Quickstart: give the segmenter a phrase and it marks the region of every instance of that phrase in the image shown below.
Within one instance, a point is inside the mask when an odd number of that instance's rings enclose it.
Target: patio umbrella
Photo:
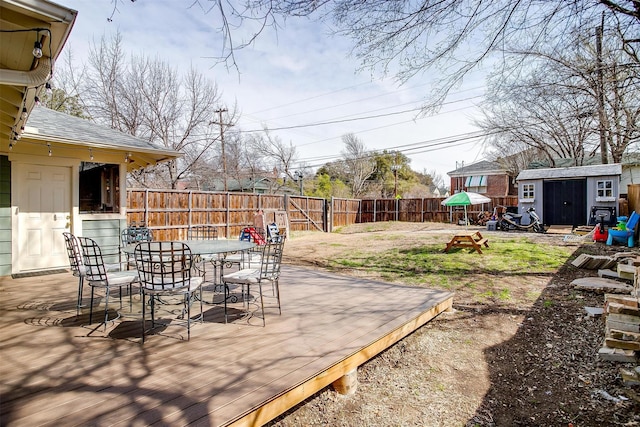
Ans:
[[[461,191],[450,196],[441,202],[442,205],[451,207],[454,206],[463,206],[465,214],[465,227],[468,223],[467,212],[467,206],[478,204],[487,203],[491,202],[491,199],[487,197],[477,193]]]

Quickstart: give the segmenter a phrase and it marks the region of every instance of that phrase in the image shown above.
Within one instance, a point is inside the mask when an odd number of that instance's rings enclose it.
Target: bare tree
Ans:
[[[496,151],[495,156],[507,158],[514,155],[513,146],[521,150],[522,145],[536,150],[528,151],[529,155],[543,153],[552,166],[556,158],[573,159],[575,165],[579,165],[600,150],[600,135],[602,131],[610,158],[615,162],[620,162],[625,151],[640,135],[640,92],[636,89],[640,83],[639,66],[623,61],[626,57],[615,37],[609,37],[601,54],[596,51],[592,36],[577,32],[573,39],[572,47],[561,51],[509,52],[514,61],[522,61],[525,56],[529,74],[511,78],[504,74],[496,74],[486,103],[485,118],[479,125],[493,135],[489,141]],[[601,93],[604,101],[602,114],[598,114],[597,104]]]
[[[82,83],[84,81],[86,73],[86,66],[77,67],[74,63],[74,57],[72,49],[65,49],[62,59],[57,61],[55,71],[50,88],[42,93],[40,102],[48,108],[81,118],[88,118],[80,97],[83,90]]]
[[[348,176],[348,180],[351,184],[351,190],[354,197],[360,197],[366,190],[367,179],[375,172],[376,164],[374,160],[370,156],[363,142],[353,134],[349,133],[342,136],[342,140],[345,145],[345,149],[342,153]]]
[[[361,60],[362,67],[393,74],[403,82],[430,69],[438,71],[442,78],[435,94],[438,101],[470,71],[488,60],[499,60],[504,49],[517,47],[529,51],[544,45],[555,46],[563,43],[562,36],[566,29],[578,26],[595,27],[604,12],[607,22],[616,22],[623,34],[621,41],[631,58],[637,58],[637,48],[639,44],[640,8],[637,0],[515,0],[493,1],[467,0],[407,0],[399,1],[377,0],[360,1],[344,0],[248,0],[242,6],[227,0],[214,1],[194,0],[193,5],[199,5],[204,11],[219,14],[219,29],[224,36],[221,54],[216,57],[230,66],[237,67],[234,51],[250,44],[268,27],[278,28],[280,21],[290,17],[313,17],[331,23],[337,34],[351,38],[354,46],[353,54]],[[236,43],[238,27],[250,31],[250,36],[244,36],[242,43]]]
[[[97,45],[93,45],[90,54],[89,83],[84,92],[83,99],[92,118],[113,128],[147,140],[157,145],[184,153],[183,157],[177,160],[150,167],[131,176],[142,186],[159,185],[175,187],[181,179],[190,178],[202,163],[207,161],[213,146],[218,143],[220,136],[217,127],[211,124],[217,120],[215,114],[216,106],[221,103],[221,96],[216,85],[208,80],[200,73],[191,68],[183,78],[179,76],[177,71],[162,60],[133,55],[127,63],[121,46],[122,40],[119,32],[110,42],[104,39]],[[227,119],[230,124],[235,117],[231,115]]]
[[[266,166],[276,170],[291,180],[295,180],[293,167],[297,162],[297,153],[295,148],[292,144],[286,145],[279,137],[272,137],[266,128],[263,135],[256,135],[249,141],[250,151],[253,156],[262,156],[266,164]]]

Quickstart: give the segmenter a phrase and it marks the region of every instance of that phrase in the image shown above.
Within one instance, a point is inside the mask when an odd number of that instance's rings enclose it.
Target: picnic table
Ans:
[[[487,238],[483,238],[479,230],[474,232],[468,232],[457,234],[448,242],[444,252],[448,252],[451,248],[471,248],[475,249],[478,253],[482,254],[482,246],[489,247]]]

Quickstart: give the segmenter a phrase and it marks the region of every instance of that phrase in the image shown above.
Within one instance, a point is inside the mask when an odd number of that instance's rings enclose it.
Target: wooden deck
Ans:
[[[76,278],[67,273],[19,279],[0,277],[0,379],[0,426],[114,425],[131,426],[158,424],[218,426],[235,425],[262,425],[343,376],[450,307],[454,296],[450,293],[363,280],[311,270],[283,266],[281,281],[282,315],[278,315],[275,299],[265,298],[266,327],[262,327],[261,319],[234,319],[232,323],[224,324],[221,306],[205,305],[204,324],[192,325],[191,341],[184,341],[185,329],[171,325],[156,335],[148,336],[144,346],[140,342],[140,320],[122,319],[89,335],[86,312],[77,319],[75,306]]]

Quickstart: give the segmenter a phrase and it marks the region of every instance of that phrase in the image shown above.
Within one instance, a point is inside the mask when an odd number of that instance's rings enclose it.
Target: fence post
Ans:
[[[333,232],[334,216],[335,201],[333,196],[331,196],[330,201],[325,200],[325,217],[327,218],[326,223],[326,230],[329,232]]]
[[[148,198],[149,190],[147,189],[145,189],[144,208],[144,225],[148,227],[149,225],[148,207],[149,203],[149,196]]]
[[[333,202],[329,200],[324,199],[324,208],[325,228],[324,226],[325,232],[331,232],[333,228]]]
[[[397,223],[399,216],[399,201],[396,197],[395,199],[395,220]]]
[[[187,226],[189,230],[190,229],[193,223],[192,214],[193,210],[192,197],[193,193],[190,189],[188,196],[188,222]]]
[[[374,223],[377,222],[377,199],[374,198],[373,201],[373,221]]]
[[[225,195],[226,203],[226,216],[225,220],[226,224],[225,236],[227,239],[230,238],[230,193],[226,191]]]

